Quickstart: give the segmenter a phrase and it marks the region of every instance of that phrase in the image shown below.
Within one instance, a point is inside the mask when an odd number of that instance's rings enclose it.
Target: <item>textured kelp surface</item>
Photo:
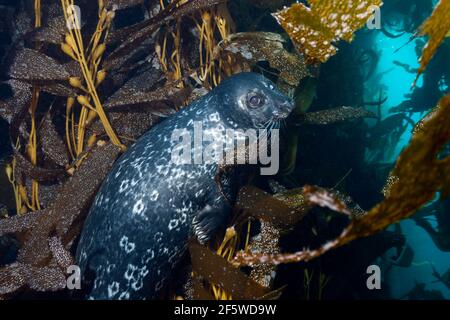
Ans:
[[[310,8],[301,3],[294,4],[290,7],[273,14],[274,16],[288,33],[300,51],[305,54],[309,61],[313,61],[325,62],[338,51],[333,44],[342,39],[346,41],[351,41],[355,32],[367,23],[368,19],[372,13],[371,6],[381,6],[382,0],[360,0],[349,3],[341,1],[331,1],[309,0]]]
[[[380,96],[379,102],[340,101],[338,105],[324,104],[307,113],[321,86],[327,87],[331,95],[340,93],[318,82],[322,72],[320,64],[330,60],[344,41],[351,42],[356,31],[362,28],[381,1],[309,1],[305,4],[286,1],[255,1],[195,0],[145,1],[139,0],[63,1],[35,1],[34,5],[21,9],[15,18],[15,42],[4,61],[7,80],[0,85],[9,92],[0,99],[0,117],[7,122],[12,150],[5,166],[6,177],[14,193],[15,208],[1,208],[0,241],[18,250],[0,270],[0,297],[12,298],[17,294],[60,291],[65,298],[67,267],[73,264],[73,253],[84,219],[99,186],[119,154],[161,119],[178,111],[216,86],[225,78],[242,71],[257,71],[274,80],[280,88],[298,103],[285,128],[286,144],[282,146],[282,154],[287,155],[277,182],[269,180],[264,191],[251,174],[249,185],[240,190],[233,220],[224,235],[220,235],[206,247],[192,240],[189,246],[192,274],[181,293],[181,298],[224,299],[278,299],[290,282],[276,283],[277,265],[321,258],[325,253],[361,238],[376,234],[390,225],[410,216],[440,193],[443,198],[450,194],[450,158],[441,156],[441,151],[450,138],[450,100],[449,95],[415,127],[413,138],[398,160],[386,183],[383,200],[371,210],[364,211],[339,189],[351,170],[333,187],[310,186],[290,188],[287,177],[294,171],[300,153],[305,125],[320,129],[324,126],[362,124],[362,119],[379,117],[369,107],[381,107],[385,100]],[[430,17],[417,32],[431,36],[429,44],[424,50],[419,73],[423,71],[448,32],[449,1],[441,0]],[[327,211],[339,211],[349,224],[317,244],[321,231],[309,226],[309,218],[320,220]],[[288,254],[283,249],[283,238],[302,225],[313,234],[310,239],[314,248]],[[313,273],[304,268],[305,297],[309,298],[313,280],[318,280],[318,299],[331,279],[324,273]],[[79,5],[84,13],[78,29],[67,29],[71,5]],[[355,50],[353,64],[368,62],[373,54]],[[141,18],[128,24],[122,21],[131,9]],[[268,18],[276,27],[259,29],[258,20]],[[401,242],[395,234],[389,248]],[[173,291],[168,297],[173,298],[181,291]],[[350,45],[343,45],[344,50],[352,50]],[[345,78],[345,74],[330,75]],[[380,128],[389,121],[379,123]],[[261,15],[255,18],[253,11]]]
[[[66,270],[73,262],[69,250],[80,228],[81,215],[89,205],[95,192],[110,169],[119,152],[118,148],[109,143],[108,144],[95,146],[86,156],[86,160],[70,179],[58,190],[58,194],[52,205],[46,209],[21,216],[16,216],[2,220],[0,226],[0,236],[13,233],[20,233],[24,240],[18,255],[17,262],[6,267],[0,269],[0,294],[5,296],[25,287],[39,291],[52,291],[64,289],[66,285]]]
[[[450,0],[440,0],[438,3],[429,19],[426,20],[420,28],[420,34],[429,36],[429,41],[425,46],[422,53],[422,57],[420,59],[420,67],[418,73],[418,77],[422,74],[439,47],[447,36],[450,31]]]

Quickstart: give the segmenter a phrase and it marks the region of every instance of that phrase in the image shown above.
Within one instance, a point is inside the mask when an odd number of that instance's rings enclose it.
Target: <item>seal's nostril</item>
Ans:
[[[280,110],[282,110],[284,112],[290,113],[294,108],[294,102],[291,100],[286,100],[288,101],[284,101],[281,105],[280,103]]]

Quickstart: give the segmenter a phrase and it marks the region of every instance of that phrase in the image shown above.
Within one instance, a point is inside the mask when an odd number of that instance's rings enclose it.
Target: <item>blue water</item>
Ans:
[[[434,279],[430,263],[433,263],[438,272],[443,273],[450,267],[450,253],[443,252],[436,248],[429,235],[411,220],[405,220],[401,222],[401,226],[408,243],[415,252],[414,264],[408,268],[393,267],[387,279],[392,287],[392,297],[399,298],[403,296],[413,288],[417,282],[422,282],[427,284],[426,289],[435,289],[441,291],[447,299],[450,299],[450,291],[442,283],[433,283]],[[408,73],[405,69],[394,64],[394,60],[400,61],[406,63],[415,68],[419,66],[417,57],[415,51],[415,45],[413,41],[395,53],[397,49],[407,43],[411,35],[407,34],[397,39],[392,39],[387,37],[380,31],[376,38],[376,45],[381,54],[380,60],[377,72],[382,72],[393,69],[381,78],[381,82],[385,87],[384,95],[389,97],[382,109],[382,117],[384,118],[390,115],[389,109],[398,105],[405,100],[404,95],[411,92],[411,86],[415,78],[415,74]],[[384,158],[384,162],[393,163],[400,153],[403,148],[408,144],[411,137],[411,132],[412,126],[409,126],[397,145],[394,153]],[[411,117],[414,122],[418,121],[425,115],[422,113],[414,113]],[[416,85],[420,87],[423,83],[421,77]]]

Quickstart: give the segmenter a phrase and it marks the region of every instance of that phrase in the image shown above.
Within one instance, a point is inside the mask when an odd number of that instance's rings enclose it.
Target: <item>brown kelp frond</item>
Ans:
[[[39,216],[45,213],[44,211],[39,211],[32,214],[22,215],[17,215],[0,220],[0,236],[4,236],[2,235],[17,233],[29,230],[35,227],[39,221]]]
[[[348,209],[346,203],[338,197],[338,195],[333,193],[328,190],[314,186],[305,186],[303,190],[306,196],[307,201],[315,205],[322,207],[351,216],[352,216],[352,212]]]
[[[282,45],[286,42],[278,33],[262,32],[246,32],[233,34],[221,42],[219,45],[220,50],[234,54],[240,54],[240,60],[248,65],[247,70],[258,62],[265,61],[269,62],[270,66],[280,72],[279,77],[289,86],[295,88],[303,78],[310,75],[309,71],[302,56],[298,54],[287,51]]]
[[[160,29],[158,33],[155,48],[162,70],[169,80],[179,80],[190,77],[203,87],[209,90],[218,85],[223,77],[234,73],[232,69],[233,62],[230,56],[217,57],[214,53],[218,43],[226,38],[234,29],[234,23],[224,1],[203,1],[198,3],[199,11],[186,14],[179,15],[172,24]],[[175,4],[178,10],[184,6],[184,13],[191,9],[187,6],[195,3],[173,1],[161,1],[162,9],[167,10]],[[187,32],[181,26],[185,27],[191,31]],[[183,82],[178,85],[183,86]]]
[[[343,106],[343,107],[334,108],[321,111],[306,113],[303,120],[305,124],[326,125],[341,122],[360,119],[369,118],[378,118],[376,114],[364,108],[360,108],[348,107]]]
[[[260,219],[260,233],[252,239],[248,248],[248,252],[258,252],[266,254],[277,254],[281,252],[279,241],[282,233],[281,228],[275,226],[271,223]],[[276,271],[276,266],[269,264],[261,264],[253,267],[250,273],[250,278],[251,278],[262,286],[268,288],[272,288],[274,283]]]
[[[266,221],[278,227],[290,227],[292,226],[304,217],[311,207],[306,201],[303,194],[297,190],[292,190],[277,194],[273,196],[258,188],[251,186],[246,186],[240,190],[236,206],[247,212],[251,216],[260,220]]]
[[[120,10],[124,9],[143,4],[144,2],[144,0],[104,0],[104,4],[107,9],[112,10],[110,9]]]
[[[94,194],[114,162],[120,151],[117,147],[109,143],[104,145],[99,143],[90,153],[86,154],[84,163],[75,171],[73,176],[60,189],[56,199],[52,205],[42,211],[0,220],[0,235],[19,232],[25,232],[25,241],[19,252],[17,263],[0,270],[0,290],[1,294],[11,293],[26,285],[33,289],[41,291],[51,291],[65,288],[65,269],[73,261],[68,251],[81,226],[77,222],[86,211]],[[62,280],[64,280],[64,286],[60,286]],[[11,279],[12,274],[15,274],[15,278]],[[10,283],[13,279],[17,282]]]
[[[415,84],[418,78],[424,71],[426,67],[431,60],[435,53],[450,31],[450,0],[440,0],[436,6],[432,14],[423,24],[420,28],[419,33],[422,35],[426,35],[430,37],[428,42],[425,46],[423,50],[422,55],[419,61],[420,65],[418,72],[417,77],[414,83]]]
[[[360,217],[352,219],[350,224],[339,237],[325,244],[316,250],[307,250],[289,254],[268,255],[243,253],[238,254],[234,261],[234,265],[249,265],[263,263],[271,263],[276,264],[303,261],[307,261],[317,257],[332,249],[339,247],[361,237],[365,237],[377,233],[393,223],[410,216],[435,197],[436,193],[440,191],[443,197],[449,196],[450,156],[439,160],[439,153],[450,139],[450,94],[441,100],[439,104],[440,108],[423,122],[421,130],[417,131],[414,135],[409,146],[402,152],[393,171],[392,175],[396,177],[396,181],[391,186],[385,200]],[[346,212],[348,209],[340,203],[331,206],[340,211]],[[310,192],[308,197],[319,197],[315,189],[308,189],[304,192]]]
[[[36,41],[45,43],[49,43],[57,45],[61,44],[60,43],[62,38],[64,37],[65,33],[66,22],[64,16],[61,15],[49,20],[47,25],[40,28],[33,32],[32,31],[31,37]]]
[[[230,264],[228,261],[207,248],[193,241],[189,245],[189,249],[191,253],[191,259],[194,276],[199,281],[206,281],[209,283],[213,283],[232,295],[233,299],[241,300],[246,299],[259,299],[269,294],[270,290],[262,286],[250,278],[244,273]]]
[[[304,53],[308,62],[325,62],[338,51],[333,44],[342,39],[349,42],[353,39],[353,33],[365,25],[373,11],[374,6],[381,6],[382,0],[365,0],[349,1],[331,0],[327,1],[315,0],[308,0],[310,8],[301,3],[295,3],[291,6],[273,14],[273,15],[286,31],[289,35],[300,52]]]
[[[47,238],[55,231],[59,237],[63,238],[69,235],[69,230],[76,219],[89,206],[92,196],[108,172],[118,154],[118,149],[108,144],[103,147],[96,147],[92,153],[88,155],[82,165],[66,183],[62,187],[58,196],[51,207],[47,209],[47,213],[41,217],[37,227],[30,231],[29,238],[21,249],[19,253],[18,261],[30,264],[38,265],[44,263],[50,253],[48,249]],[[72,196],[76,193],[77,197]],[[71,239],[63,239],[66,241]]]
[[[209,285],[208,290],[198,279],[194,279],[196,297],[213,298],[220,300],[255,298],[251,296],[243,296],[241,292],[236,295],[235,289],[229,289],[240,287],[243,279],[236,278],[236,274],[242,274],[237,269],[228,275],[228,270],[238,249],[242,247],[245,252],[262,252],[266,254],[275,254],[280,252],[279,243],[280,236],[302,219],[311,206],[302,200],[302,195],[285,192],[273,196],[255,187],[247,186],[240,190],[236,206],[237,212],[241,212],[236,218],[232,227],[228,228],[222,241],[216,252],[217,258],[223,258],[228,267],[215,274],[213,270],[204,269],[198,270]],[[273,285],[276,268],[270,264],[263,264],[254,267],[246,278],[246,284],[256,282],[261,288],[265,288],[268,293],[264,294],[260,299],[270,299],[277,298],[282,292],[283,287],[269,293]],[[212,281],[210,277],[215,278],[225,270],[229,282],[226,286],[221,282]],[[260,232],[256,235],[250,236],[251,226],[256,220],[260,226]],[[192,255],[201,253],[195,251],[191,251]],[[200,257],[190,257],[197,261]],[[221,268],[222,264],[215,266]],[[232,285],[232,281],[237,281]],[[244,233],[245,237],[240,236]],[[212,295],[207,292],[212,292]]]
[[[45,116],[42,122],[40,129],[40,134],[39,139],[42,151],[44,155],[54,163],[59,166],[63,168],[69,164],[69,159],[67,147],[62,138],[57,131],[55,126],[52,120],[50,111]]]
[[[57,267],[35,267],[19,263],[15,263],[4,268],[0,269],[0,296],[10,295],[26,286],[28,286],[31,290],[40,291],[55,291],[64,289],[67,284],[64,271]]]
[[[11,94],[5,101],[0,100],[0,117],[6,121],[10,124],[13,122],[14,117],[18,116],[25,107],[29,106],[32,97],[32,93],[31,86],[27,83],[21,81],[15,80],[9,80],[0,84],[2,87],[10,90]]]
[[[191,91],[189,88],[181,88],[177,85],[180,81],[168,81],[165,85],[153,90],[144,92],[136,90],[136,86],[134,83],[126,84],[117,92],[105,103],[105,107],[109,110],[117,109],[124,107],[148,105],[154,108],[155,113],[159,112],[163,114],[171,109],[175,112],[175,107],[180,106],[188,97]]]
[[[186,16],[202,9],[207,9],[227,0],[193,0],[191,1],[177,0],[171,2],[167,7],[152,18],[147,21],[141,22],[136,26],[127,27],[129,28],[120,34],[123,35],[115,38],[122,40],[120,45],[118,47],[108,58],[108,63],[111,64],[111,62],[127,54],[148,38],[162,26],[181,17]],[[128,32],[131,30],[135,31],[132,33]]]
[[[42,182],[49,182],[61,179],[68,176],[65,170],[60,168],[58,169],[44,168],[34,165],[26,158],[20,153],[16,150],[14,153],[14,174],[17,182],[22,181],[22,176],[25,176],[37,181]]]
[[[32,49],[24,48],[17,52],[7,74],[13,79],[25,81],[33,83],[45,82],[66,81],[70,76],[69,74],[62,65],[52,58],[38,51]]]

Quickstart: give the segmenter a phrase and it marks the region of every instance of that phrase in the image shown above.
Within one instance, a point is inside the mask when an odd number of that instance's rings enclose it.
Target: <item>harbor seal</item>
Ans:
[[[77,263],[81,269],[82,283],[88,299],[157,299],[175,267],[185,252],[189,238],[194,236],[204,244],[221,228],[225,227],[231,212],[231,204],[235,199],[240,182],[232,174],[226,174],[219,189],[216,179],[219,163],[177,163],[173,161],[173,154],[179,142],[172,139],[174,131],[181,130],[191,134],[196,123],[200,123],[205,131],[213,135],[226,129],[261,129],[285,119],[293,109],[293,101],[279,92],[271,81],[256,73],[241,73],[225,80],[211,92],[155,126],[145,134],[121,156],[101,186],[84,224],[76,254]]]

